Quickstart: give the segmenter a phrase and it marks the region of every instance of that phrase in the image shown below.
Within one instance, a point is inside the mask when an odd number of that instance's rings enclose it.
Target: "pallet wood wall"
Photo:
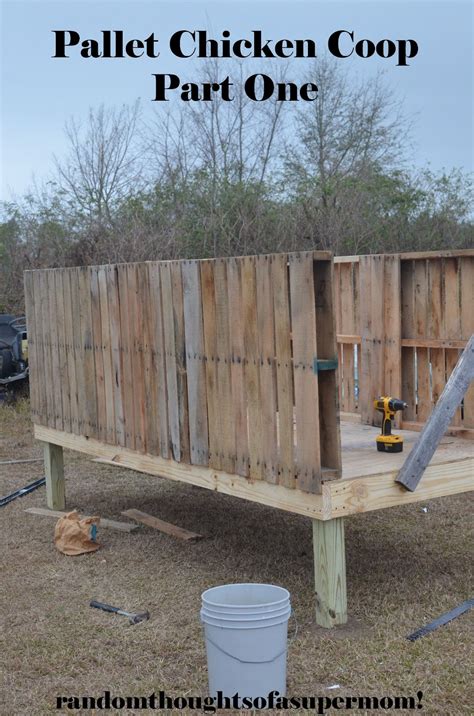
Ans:
[[[372,401],[377,395],[390,394],[404,399],[409,405],[402,415],[397,415],[397,425],[417,429],[423,425],[439,397],[458,359],[460,352],[474,332],[474,251],[436,252],[335,258],[336,318],[340,373],[339,387],[341,411],[360,414],[363,423],[380,425],[380,415],[373,410]],[[474,389],[472,385],[451,424],[453,430],[474,430]]]
[[[190,465],[198,465],[309,492],[320,492],[323,469],[326,479],[340,476],[340,456],[336,372],[313,373],[314,358],[332,359],[336,353],[333,295],[333,268],[330,254],[310,252],[211,260],[152,262],[25,272],[25,288],[29,343],[32,418],[35,423]]]

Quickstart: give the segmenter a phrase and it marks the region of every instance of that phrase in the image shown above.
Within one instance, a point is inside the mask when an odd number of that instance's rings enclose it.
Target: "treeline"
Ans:
[[[23,310],[23,271],[30,268],[190,257],[206,257],[321,248],[347,254],[473,247],[472,179],[459,169],[447,173],[410,169],[410,119],[403,114],[399,101],[379,77],[359,83],[346,76],[334,62],[323,60],[314,65],[310,73],[319,87],[318,100],[296,110],[283,103],[252,103],[240,87],[233,103],[214,102],[172,107],[145,120],[138,103],[131,107],[91,109],[83,125],[72,119],[66,126],[69,152],[55,161],[55,171],[45,182],[14,202],[3,203],[0,225],[0,312]],[[212,62],[203,70],[203,79],[211,81],[217,72]],[[274,67],[273,75],[284,79],[284,73]]]

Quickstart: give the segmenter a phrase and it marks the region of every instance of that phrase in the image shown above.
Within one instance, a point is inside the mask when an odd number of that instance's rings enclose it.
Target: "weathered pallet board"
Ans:
[[[31,349],[32,418],[36,424],[190,466],[209,468],[272,484],[314,493],[321,492],[322,475],[333,480],[340,473],[337,386],[336,373],[315,374],[314,359],[336,357],[332,264],[330,255],[323,251],[238,258],[140,263],[27,272],[25,281]]]

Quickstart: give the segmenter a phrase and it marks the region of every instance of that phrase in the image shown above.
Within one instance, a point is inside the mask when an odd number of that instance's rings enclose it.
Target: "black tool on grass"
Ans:
[[[445,613],[436,619],[407,636],[407,640],[414,641],[432,632],[438,628],[444,625],[468,611],[474,606],[474,599],[469,599],[453,609]]]
[[[115,613],[129,618],[131,624],[137,624],[143,621],[148,620],[150,615],[147,611],[139,613],[131,613],[116,607],[103,603],[91,599],[90,606],[96,608],[103,610],[107,612]]]
[[[4,497],[0,498],[0,508],[8,504],[17,498],[25,495],[40,487],[45,484],[46,480],[44,477],[31,483],[23,488],[21,488],[10,494]]]

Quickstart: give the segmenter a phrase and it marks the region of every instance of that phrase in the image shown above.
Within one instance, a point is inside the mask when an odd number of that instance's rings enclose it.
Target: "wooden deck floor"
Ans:
[[[458,437],[444,437],[415,492],[409,492],[394,481],[398,471],[420,433],[409,431],[396,431],[404,436],[404,451],[400,454],[379,453],[376,449],[375,438],[379,429],[358,423],[342,421],[341,426],[342,456],[342,479],[323,482],[322,494],[311,494],[258,480],[251,481],[246,478],[205,467],[192,466],[140,453],[42,426],[35,425],[35,435],[37,439],[104,459],[120,466],[178,481],[188,482],[202,487],[300,514],[315,519],[323,520],[441,497],[474,490],[474,441]]]

